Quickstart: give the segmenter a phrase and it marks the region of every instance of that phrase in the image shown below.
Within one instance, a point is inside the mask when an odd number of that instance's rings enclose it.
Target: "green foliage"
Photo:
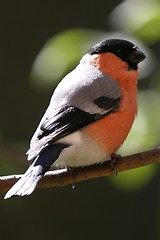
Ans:
[[[160,38],[160,6],[155,13],[155,15],[147,22],[135,32],[136,35],[147,42],[151,43],[159,40]]]
[[[114,176],[110,178],[110,180],[114,185],[122,190],[133,192],[132,191],[138,190],[144,187],[151,181],[154,176],[157,169],[157,165],[150,165],[152,166],[147,166],[136,169],[126,171]]]
[[[113,26],[114,26],[120,30],[133,35],[146,42],[154,42],[159,40],[160,38],[160,2],[157,0],[127,0],[125,1],[124,1],[119,5],[115,9],[111,14],[110,16],[110,20]]]
[[[33,86],[37,88],[43,87],[43,88],[53,87],[53,83],[55,82],[55,84],[70,70],[76,65],[80,58],[89,47],[89,42],[95,41],[94,36],[96,38],[100,35],[95,33],[97,32],[85,29],[71,29],[60,33],[48,40],[36,58],[33,65],[31,72],[31,78]]]

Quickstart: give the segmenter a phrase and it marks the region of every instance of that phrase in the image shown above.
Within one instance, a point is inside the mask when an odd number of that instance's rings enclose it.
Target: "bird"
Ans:
[[[48,107],[41,120],[31,140],[29,149],[27,153],[28,159],[32,162],[28,169],[6,194],[4,198],[10,198],[16,195],[21,196],[30,195],[35,189],[38,183],[48,169],[52,166],[57,169],[68,168],[83,167],[111,160],[111,155],[116,153],[122,145],[126,138],[131,128],[137,113],[137,83],[139,76],[138,64],[144,60],[146,56],[138,46],[125,39],[106,39],[91,47],[89,50],[81,59],[78,65],[69,73],[63,78],[54,91]]]

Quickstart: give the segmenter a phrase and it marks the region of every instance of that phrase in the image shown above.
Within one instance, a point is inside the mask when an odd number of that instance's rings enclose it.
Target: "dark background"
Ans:
[[[48,104],[48,94],[37,97],[36,93],[31,93],[31,91],[28,80],[31,67],[34,59],[45,42],[54,35],[69,28],[89,28],[106,29],[106,16],[116,4],[116,0],[111,3],[107,4],[102,1],[98,3],[89,1],[49,1],[49,0],[44,3],[39,1],[16,1],[3,3],[0,11],[1,25],[1,63],[0,61],[1,69],[0,76],[3,87],[0,88],[0,103],[2,104],[1,111],[6,117],[1,119],[1,125],[3,129],[3,133],[8,140],[14,140],[15,138],[18,140],[23,140],[26,135],[30,137],[35,128],[31,120],[25,128],[23,123],[27,122],[28,116],[32,116],[33,121],[37,122],[42,114],[38,111],[44,112],[44,106]],[[11,130],[6,123],[6,118],[12,118],[11,123]],[[34,116],[33,116],[34,112],[39,114],[36,121]],[[40,104],[40,98],[44,105]],[[6,96],[4,102],[4,91]],[[37,111],[33,112],[33,109],[37,109]]]
[[[0,14],[0,44],[1,48],[0,61],[0,108],[1,112],[0,123],[0,175],[6,175],[24,172],[28,165],[24,152],[28,149],[30,139],[41,117],[47,106],[55,85],[39,90],[32,87],[30,73],[35,59],[47,40],[69,29],[79,29],[94,30],[106,32],[117,30],[140,40],[148,53],[149,63],[154,65],[141,81],[139,85],[140,93],[140,119],[136,126],[140,126],[140,130],[133,130],[133,144],[126,146],[123,153],[128,153],[128,146],[131,146],[129,153],[158,146],[160,142],[160,128],[159,93],[160,89],[159,78],[159,64],[158,60],[160,49],[159,38],[156,34],[151,38],[150,30],[157,32],[157,22],[144,22],[139,29],[130,32],[125,29],[116,28],[116,19],[113,27],[109,18],[112,10],[122,2],[117,0],[107,1],[70,1],[50,0],[42,1],[6,1],[1,3]],[[159,226],[160,218],[160,210],[159,206],[160,198],[160,173],[159,166],[155,165],[141,175],[142,169],[137,177],[136,172],[131,173],[137,178],[130,184],[128,179],[131,175],[129,170],[126,180],[123,181],[123,174],[109,178],[96,179],[76,184],[75,188],[69,187],[36,190],[31,196],[22,198],[15,198],[8,200],[3,200],[4,193],[0,195],[0,216],[1,220],[0,237],[4,239],[56,239],[60,240],[85,239],[121,239],[125,240],[132,239],[158,240],[160,236]],[[133,145],[140,139],[143,143],[141,148],[138,142],[137,148]],[[63,41],[63,49],[68,47],[67,42]],[[142,1],[135,1],[136,7]],[[146,125],[145,132],[140,131]],[[146,99],[146,91],[148,99]]]

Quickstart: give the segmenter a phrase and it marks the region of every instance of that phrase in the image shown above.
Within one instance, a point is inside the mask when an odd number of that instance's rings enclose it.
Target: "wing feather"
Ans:
[[[63,137],[76,131],[94,122],[103,117],[108,115],[114,112],[118,109],[120,102],[120,98],[113,99],[109,98],[103,98],[105,97],[95,100],[95,103],[102,107],[100,108],[99,109],[99,113],[93,114],[91,114],[80,109],[72,106],[69,106],[64,109],[61,109],[57,114],[53,115],[53,114],[46,118],[40,126],[40,130],[36,140],[28,152],[28,158],[29,160],[33,159],[47,146],[51,143],[53,143],[57,141]],[[103,103],[101,102],[103,99]]]
[[[121,99],[121,95],[120,88],[117,82],[112,80],[110,77],[104,74],[97,68],[91,64],[84,61],[82,61],[77,67],[62,80],[55,90],[53,95],[49,106],[32,138],[29,151],[27,152],[28,156],[28,160],[34,159],[45,147],[52,143],[54,143],[65,136],[83,128],[84,127],[116,111],[119,107]]]

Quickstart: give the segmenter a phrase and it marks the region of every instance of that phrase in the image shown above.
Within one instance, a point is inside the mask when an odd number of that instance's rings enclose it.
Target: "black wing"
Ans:
[[[44,136],[48,136],[50,134],[54,132],[54,136],[51,141],[56,141],[64,136],[72,133],[96,121],[101,118],[110,114],[111,113],[115,112],[119,107],[119,106],[121,99],[120,97],[114,99],[107,97],[103,96],[94,100],[94,104],[99,108],[99,113],[93,114],[91,114],[80,109],[72,106],[68,106],[60,110],[56,115],[48,117],[42,124],[40,128],[41,132],[38,136],[37,135],[38,139],[42,139]]]

